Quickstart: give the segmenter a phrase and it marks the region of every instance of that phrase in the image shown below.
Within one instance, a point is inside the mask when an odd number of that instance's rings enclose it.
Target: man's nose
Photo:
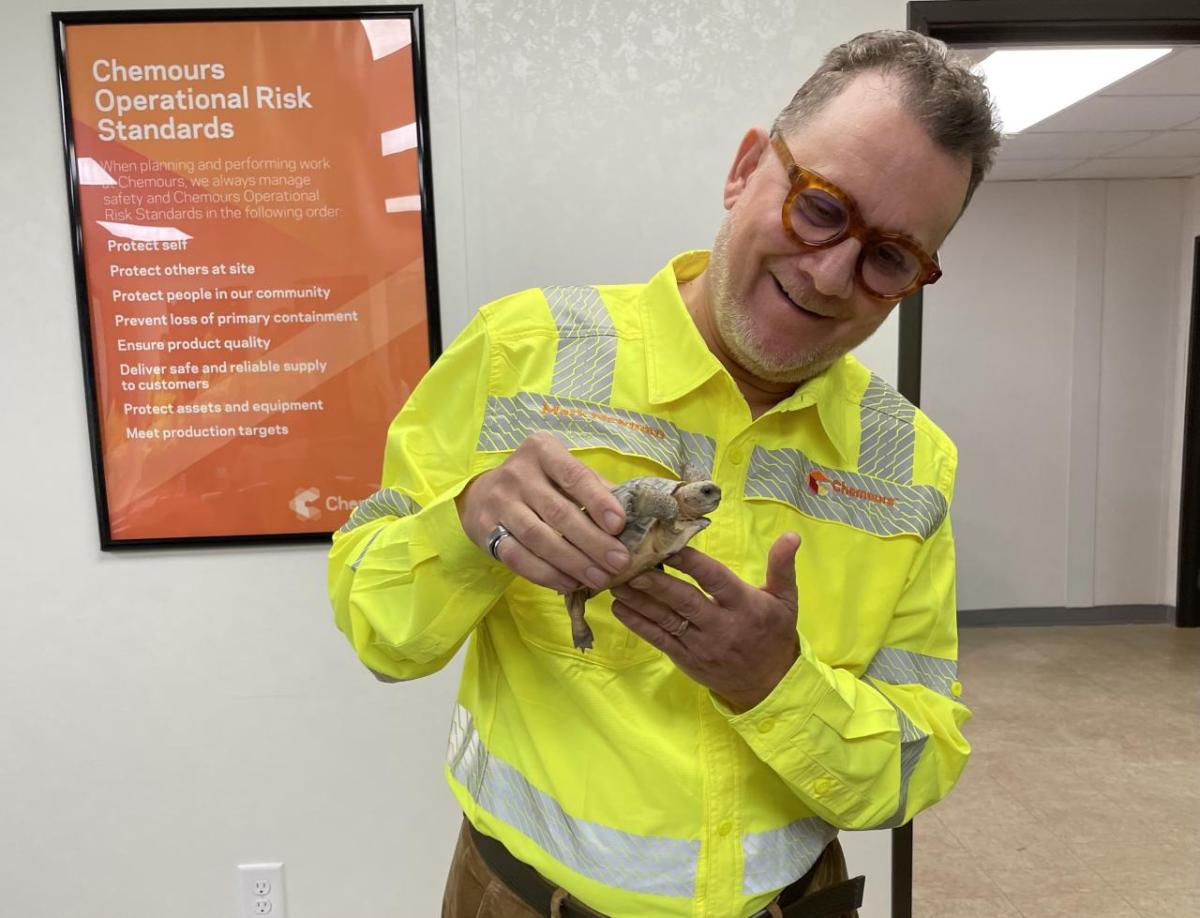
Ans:
[[[861,251],[861,242],[851,237],[825,249],[813,250],[802,255],[800,265],[812,278],[816,291],[825,296],[843,299],[849,298],[853,292],[858,259]]]

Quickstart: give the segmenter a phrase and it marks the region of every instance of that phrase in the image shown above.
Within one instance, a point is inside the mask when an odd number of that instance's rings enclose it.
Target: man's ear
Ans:
[[[744,191],[750,176],[756,169],[761,158],[769,143],[768,134],[761,127],[754,127],[748,131],[741,141],[724,186],[723,204],[728,211]]]

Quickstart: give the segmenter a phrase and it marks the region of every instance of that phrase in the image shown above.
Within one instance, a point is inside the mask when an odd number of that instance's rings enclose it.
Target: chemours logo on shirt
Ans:
[[[808,477],[808,491],[817,496],[827,496],[831,490],[835,493],[859,500],[863,500],[890,507],[896,504],[895,498],[853,487],[838,479],[832,478],[820,471],[812,471]]]
[[[829,479],[822,471],[813,471],[808,477],[808,490],[813,494],[819,496],[825,496],[828,492],[828,485]]]

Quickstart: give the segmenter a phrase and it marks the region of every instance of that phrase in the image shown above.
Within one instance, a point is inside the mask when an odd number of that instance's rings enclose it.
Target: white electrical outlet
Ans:
[[[239,864],[236,871],[236,892],[240,918],[258,918],[258,916],[270,916],[270,918],[288,918],[284,890],[283,863]]]

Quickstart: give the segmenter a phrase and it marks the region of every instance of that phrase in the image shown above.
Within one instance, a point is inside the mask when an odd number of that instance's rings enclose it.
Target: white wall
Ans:
[[[767,126],[829,46],[868,29],[903,26],[904,3],[875,0],[803,13],[788,0],[728,0],[724,2],[562,3],[555,0],[526,0],[506,3],[460,3],[458,24],[464,43],[460,56],[464,179],[467,194],[468,310],[447,302],[451,327],[457,332],[476,305],[521,288],[551,284],[623,282],[652,275],[677,251],[709,247],[722,215],[721,188],[743,133],[754,124]],[[888,380],[895,381],[898,325],[894,317],[858,354]]]
[[[959,603],[965,609],[1172,603],[1175,595],[1163,574],[1171,496],[1179,481],[1170,474],[1179,395],[1177,382],[1183,180],[985,183],[944,249],[947,277],[926,294],[922,405],[957,440],[962,458],[954,514],[959,556]]]
[[[234,915],[232,870],[239,861],[285,860],[291,918],[435,915],[458,818],[440,770],[458,666],[421,683],[382,687],[360,668],[331,622],[324,591],[324,550],[318,547],[100,553],[96,530],[49,13],[63,3],[4,3],[0,193],[5,203],[0,252],[8,285],[0,322],[0,380],[8,438],[0,459],[7,523],[0,537],[5,593],[0,609],[0,911],[25,918],[215,918]],[[743,129],[769,120],[826,47],[871,28],[903,25],[902,0],[873,0],[799,8],[789,0],[710,2],[494,3],[438,0],[426,4],[443,329],[452,336],[482,300],[530,284],[645,278],[677,250],[710,243],[720,212],[720,184]],[[871,874],[865,918],[889,914],[887,836],[867,835],[848,840],[852,866]],[[884,357],[895,350],[894,326],[871,345]],[[95,9],[166,5],[109,0],[86,4]]]
[[[1179,253],[1182,230],[1182,182],[1109,182],[1103,334],[1096,557],[1096,604],[1174,603],[1174,588],[1164,592],[1162,580],[1169,492],[1179,489],[1179,480],[1168,481],[1179,294]]]

